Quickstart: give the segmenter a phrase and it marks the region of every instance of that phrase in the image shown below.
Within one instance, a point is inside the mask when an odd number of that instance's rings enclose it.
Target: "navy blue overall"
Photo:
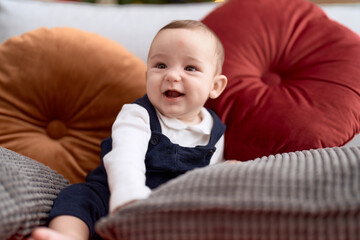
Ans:
[[[150,121],[151,137],[148,144],[148,149],[145,157],[146,173],[146,185],[152,189],[192,169],[202,167],[209,165],[210,160],[216,149],[215,145],[221,137],[225,130],[225,126],[214,112],[209,110],[214,120],[209,142],[206,146],[187,147],[183,147],[177,144],[173,144],[166,136],[161,133],[161,126],[154,107],[150,102],[146,94],[144,97],[137,100],[134,103],[141,105],[149,112]],[[94,227],[96,220],[108,214],[110,192],[108,185],[106,171],[103,164],[103,158],[112,148],[112,142],[111,138],[107,138],[101,144],[101,165],[87,175],[86,183],[74,184],[62,190],[56,200],[50,214],[50,220],[61,215],[70,215],[75,216],[81,219],[88,225],[91,235],[94,235]]]

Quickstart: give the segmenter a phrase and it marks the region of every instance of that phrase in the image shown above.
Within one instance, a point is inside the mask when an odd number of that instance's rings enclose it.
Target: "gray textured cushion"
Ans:
[[[360,225],[360,147],[337,148],[332,148],[295,152],[260,158],[246,162],[229,162],[194,170],[161,186],[151,194],[149,198],[125,207],[120,211],[102,219],[96,225],[97,232],[104,237],[110,239],[149,239],[220,240],[247,240],[251,239],[274,240],[320,240],[359,239]]]
[[[10,238],[17,239],[21,239],[25,236],[30,233],[35,226],[44,225],[46,221],[54,200],[61,189],[68,185],[68,181],[56,172],[36,161],[12,151],[0,147],[0,239],[6,239]]]

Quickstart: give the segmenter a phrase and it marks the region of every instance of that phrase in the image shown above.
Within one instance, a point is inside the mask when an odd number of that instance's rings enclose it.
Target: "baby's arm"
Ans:
[[[145,157],[147,150],[149,140],[151,136],[150,123],[149,116],[147,110],[137,104],[128,104],[123,106],[114,123],[112,129],[112,150],[108,154],[104,156],[104,164],[108,177],[109,186],[111,194],[110,199],[110,212],[112,212],[125,204],[138,199],[147,198],[151,191],[145,184]]]
[[[80,219],[76,217],[63,215],[65,216],[60,216],[53,219],[49,224],[49,228],[41,227],[35,229],[31,235],[31,239],[36,240],[85,240],[89,239],[89,230],[87,225]]]

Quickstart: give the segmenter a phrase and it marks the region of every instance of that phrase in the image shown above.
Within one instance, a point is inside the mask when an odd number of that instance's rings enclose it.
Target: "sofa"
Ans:
[[[231,161],[218,165],[192,171],[156,189],[149,198],[128,206],[118,213],[100,220],[96,227],[98,234],[107,239],[358,239],[360,212],[360,120],[360,5],[358,1],[315,3],[304,0],[232,0],[221,3],[212,2],[162,5],[142,4],[119,5],[21,0],[0,0],[0,169],[1,173],[0,202],[0,239],[21,239],[27,236],[35,226],[44,225],[53,202],[59,191],[68,185],[84,182],[87,174],[100,164],[100,145],[102,140],[110,136],[112,123],[123,104],[129,103],[145,94],[146,57],[152,38],[162,26],[174,19],[195,19],[203,21],[218,35],[225,48],[224,73],[230,80],[221,98],[207,102],[207,107],[216,111],[227,127],[225,138],[225,157]]]

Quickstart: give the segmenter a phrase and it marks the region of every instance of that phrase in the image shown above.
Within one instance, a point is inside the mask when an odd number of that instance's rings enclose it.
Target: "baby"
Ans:
[[[113,124],[112,137],[102,142],[103,164],[88,175],[86,183],[72,185],[64,189],[59,195],[51,212],[49,228],[36,228],[32,235],[32,239],[39,240],[74,240],[87,239],[94,234],[94,226],[96,221],[107,214],[115,212],[126,205],[140,199],[147,198],[153,189],[166,182],[192,169],[224,161],[223,155],[225,126],[213,111],[204,108],[205,102],[210,98],[217,98],[225,88],[227,83],[227,78],[221,74],[224,57],[224,51],[221,43],[217,36],[207,27],[199,21],[189,20],[173,21],[158,31],[152,43],[148,54],[146,80],[147,94],[133,103],[124,105]]]

